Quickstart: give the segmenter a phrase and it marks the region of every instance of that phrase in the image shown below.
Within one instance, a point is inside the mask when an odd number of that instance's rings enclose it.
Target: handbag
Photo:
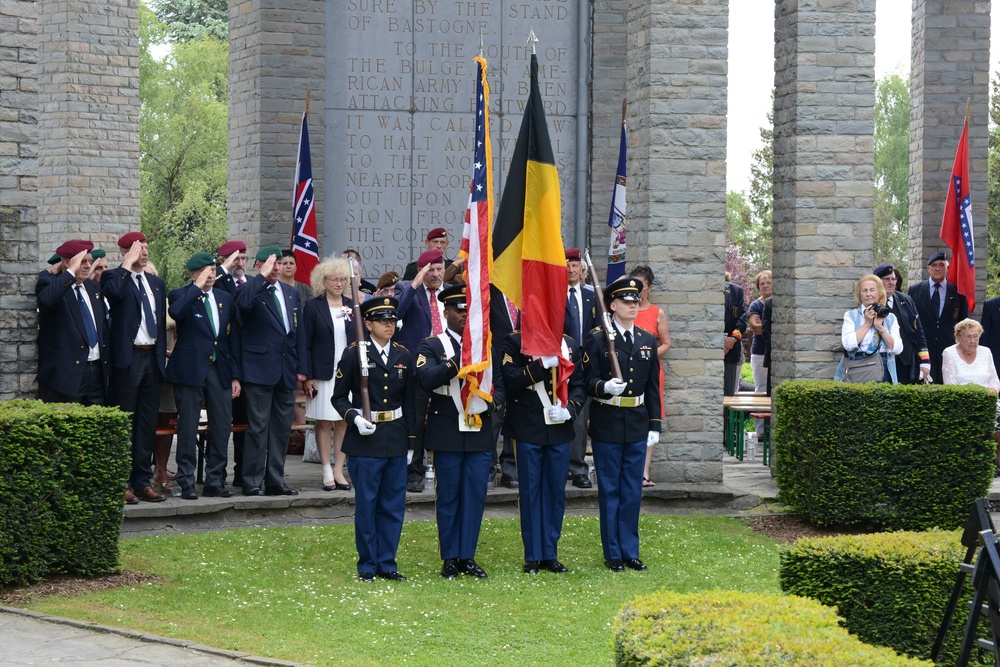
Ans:
[[[876,331],[877,344],[874,351],[860,357],[852,358],[845,352],[843,380],[846,382],[851,383],[881,382],[884,377],[884,362],[878,351],[881,345],[881,338]]]

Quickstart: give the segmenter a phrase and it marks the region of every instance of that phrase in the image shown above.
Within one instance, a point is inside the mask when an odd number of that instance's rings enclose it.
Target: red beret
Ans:
[[[426,237],[426,241],[428,241],[439,238],[447,238],[447,233],[446,229],[442,228],[434,228],[428,232]]]
[[[118,247],[124,250],[128,250],[135,241],[143,242],[147,242],[146,237],[140,232],[129,232],[118,239]]]
[[[227,257],[235,252],[244,252],[248,249],[244,242],[237,240],[230,240],[220,245],[217,251],[219,256],[223,257]]]
[[[580,249],[575,248],[570,248],[565,251],[565,256],[567,261],[582,261],[582,257]]]
[[[82,240],[76,239],[67,241],[57,248],[56,253],[63,258],[70,258],[83,251],[91,252],[94,247],[93,243],[87,240]]]
[[[444,259],[443,254],[439,249],[431,249],[422,253],[417,260],[417,265],[419,269],[429,264],[438,263],[443,263]]]

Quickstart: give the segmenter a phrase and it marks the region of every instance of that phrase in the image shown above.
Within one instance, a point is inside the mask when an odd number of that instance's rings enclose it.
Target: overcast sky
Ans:
[[[753,151],[760,146],[759,128],[764,125],[771,101],[770,94],[773,87],[773,50],[774,0],[734,0],[729,3],[729,98],[727,168],[727,190],[743,190],[748,186]],[[876,7],[876,77],[882,77],[894,70],[908,76],[911,44],[910,13],[913,0],[878,0]],[[995,44],[991,50],[992,71],[997,69],[997,50]],[[999,11],[992,16],[993,32],[997,32]]]

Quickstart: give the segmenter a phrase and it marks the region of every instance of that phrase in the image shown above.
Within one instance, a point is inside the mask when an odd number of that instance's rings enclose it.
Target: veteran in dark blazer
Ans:
[[[969,317],[968,303],[964,296],[957,294],[957,287],[945,280],[948,266],[944,252],[936,252],[929,257],[927,265],[930,278],[912,285],[907,292],[914,302],[925,333],[927,345],[930,354],[931,376],[934,383],[943,385],[942,358],[944,349],[955,344],[954,329],[955,324]]]
[[[201,409],[203,401],[208,417],[204,495],[208,497],[231,497],[233,493],[226,483],[228,443],[232,428],[232,400],[241,391],[238,349],[238,328],[234,300],[228,292],[214,288],[216,277],[214,257],[201,251],[193,255],[186,264],[192,283],[170,292],[168,313],[176,322],[176,342],[166,369],[166,380],[173,385],[177,412],[176,480],[181,490],[181,498],[192,501],[198,498],[195,486],[195,470],[197,463],[197,443]]]
[[[743,288],[727,280],[724,284],[724,339],[723,343],[724,353],[724,396],[734,395],[738,390],[743,360],[742,338],[746,330],[748,316],[746,302]]]
[[[891,264],[881,264],[874,269],[873,274],[881,278],[886,291],[887,299],[886,304],[895,315],[900,327],[903,349],[902,354],[895,356],[895,361],[898,384],[915,384],[921,381],[923,377],[931,372],[930,358],[922,325],[915,304],[911,298],[897,289],[900,283],[899,273]]]
[[[362,413],[360,342],[353,343],[344,353],[338,366],[332,402],[333,406],[344,418],[348,426],[342,450],[348,455],[348,468],[355,492],[355,535],[358,554],[357,570],[360,580],[371,581],[376,577],[399,581],[407,579],[398,570],[396,559],[405,510],[406,484],[406,455],[415,436],[416,420],[410,404],[414,383],[412,358],[408,350],[392,340],[396,327],[396,299],[392,297],[373,297],[360,306],[369,338],[363,342],[369,375],[370,421]]]
[[[987,300],[983,303],[982,318],[981,324],[983,328],[983,332],[980,338],[980,344],[989,348],[993,356],[995,368],[1000,368],[1000,297],[995,297]]]
[[[297,290],[278,281],[281,269],[277,261],[281,254],[280,248],[269,246],[259,250],[256,256],[257,275],[237,291],[236,301],[241,327],[240,340],[241,385],[247,401],[248,426],[244,447],[242,478],[244,495],[297,495],[298,491],[285,485],[284,470],[289,436],[291,430],[297,385],[305,380],[308,372],[308,359],[304,328],[301,324],[301,306]]]
[[[57,251],[58,259],[51,271],[41,271],[35,289],[39,313],[38,350],[38,370],[39,398],[46,402],[68,402],[86,405],[106,405],[110,355],[106,306],[98,285],[90,279],[93,243],[85,240],[71,240],[61,245]]]
[[[110,390],[111,402],[132,415],[132,470],[130,476],[130,489],[141,500],[159,502],[166,498],[151,488],[152,460],[157,418],[166,359],[166,288],[163,279],[145,270],[148,263],[148,243],[141,232],[131,232],[119,238],[118,245],[124,254],[122,266],[104,271],[102,275],[102,289],[110,307],[111,345],[111,365]]]
[[[596,298],[592,288],[584,283],[584,268],[580,249],[570,248],[565,251],[568,282],[564,333],[572,338],[578,347],[582,347],[585,336],[598,324]],[[585,461],[586,444],[587,440],[586,425],[589,415],[589,397],[583,406],[580,419],[574,420],[575,432],[571,445],[569,469],[573,486],[580,488],[592,488],[592,483],[589,476],[589,467]]]
[[[219,262],[216,266],[216,281],[213,289],[218,289],[234,295],[239,287],[246,283],[245,270],[247,245],[243,242],[238,240],[229,240],[222,244],[217,250]]]
[[[467,318],[466,285],[455,285],[441,291],[439,298],[444,302],[447,332],[427,338],[420,344],[415,369],[416,380],[424,391],[431,392],[427,416],[427,429],[434,437],[427,439],[427,449],[434,452],[436,499],[435,505],[439,539],[439,552],[443,562],[441,576],[452,580],[460,573],[483,579],[488,575],[474,560],[481,527],[496,440],[492,423],[497,408],[505,398],[497,364],[491,367],[492,396],[489,401],[477,396],[471,399],[468,417],[461,396],[463,382],[457,378],[462,365],[463,334]]]
[[[625,277],[612,283],[605,288],[605,300],[613,314],[613,326],[616,331],[615,352],[622,374],[622,379],[614,378],[606,335],[602,328],[595,329],[584,345],[585,384],[588,394],[593,398],[589,428],[598,480],[600,523],[605,565],[613,571],[621,571],[626,567],[635,570],[645,570],[646,566],[639,558],[639,539],[638,528],[646,448],[657,443],[661,426],[661,399],[659,385],[659,362],[656,337],[633,324],[638,311],[639,295],[642,285],[637,279]]]
[[[501,369],[506,399],[506,413],[502,433],[513,440],[519,483],[519,509],[525,562],[523,572],[536,575],[542,569],[557,573],[567,572],[567,568],[558,560],[558,542],[560,538],[565,508],[565,491],[570,455],[570,443],[574,436],[574,421],[579,418],[586,396],[583,383],[583,369],[580,350],[570,336],[562,335],[562,354],[557,357],[529,357],[521,352],[522,341],[520,329],[506,335],[502,347]],[[574,364],[568,382],[567,405],[553,404],[552,368],[562,367],[561,373],[568,370],[568,364]]]

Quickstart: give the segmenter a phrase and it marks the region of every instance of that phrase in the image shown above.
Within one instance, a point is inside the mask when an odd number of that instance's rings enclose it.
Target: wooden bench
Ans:
[[[727,452],[742,461],[744,457],[744,432],[743,423],[745,414],[753,414],[762,418],[765,414],[768,419],[765,428],[765,436],[763,445],[763,465],[770,465],[770,418],[772,410],[771,397],[764,394],[752,394],[745,393],[723,397],[724,445]]]

